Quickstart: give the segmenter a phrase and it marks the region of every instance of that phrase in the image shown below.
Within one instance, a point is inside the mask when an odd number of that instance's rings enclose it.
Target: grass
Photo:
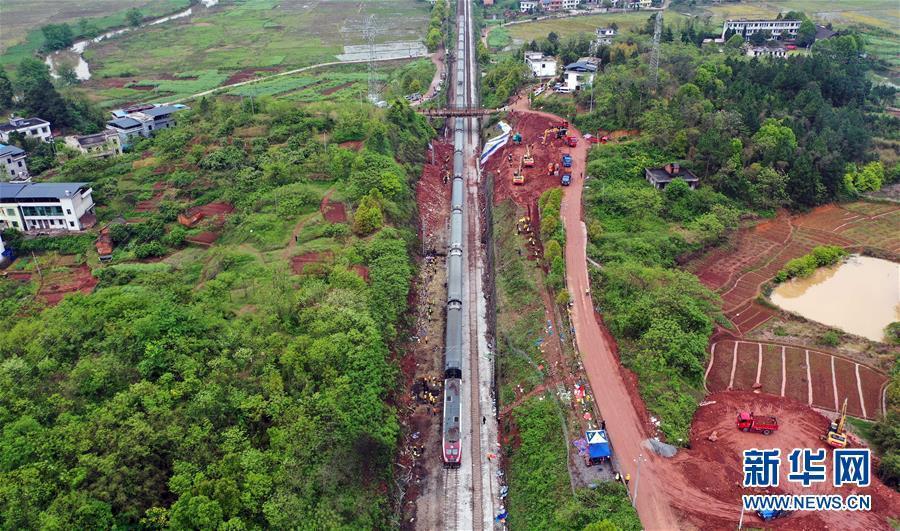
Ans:
[[[487,41],[489,46],[494,49],[501,49],[509,45],[512,41],[512,39],[507,28],[497,28],[489,33]]]
[[[2,31],[0,31],[0,50],[5,54],[0,60],[0,64],[8,64],[7,53],[12,58],[20,58],[25,54],[33,53],[44,41],[39,28],[48,23],[69,23],[77,33],[77,21],[85,17],[102,29],[125,25],[125,14],[128,9],[136,7],[146,16],[151,17],[159,16],[188,7],[190,0],[93,0],[89,1],[69,0],[4,0],[2,7]]]
[[[364,44],[363,27],[365,17],[374,13],[380,29],[376,42],[422,39],[427,21],[428,3],[411,0],[372,0],[362,4],[348,0],[326,0],[313,4],[299,0],[247,0],[237,3],[227,3],[211,9],[203,9],[191,18],[148,28],[105,41],[85,53],[95,78],[82,86],[89,93],[95,93],[93,100],[101,100],[110,95],[150,99],[161,94],[178,94],[194,93],[217,87],[234,72],[257,68],[287,70],[335,60],[335,55],[342,52],[345,45]],[[158,88],[148,93],[108,94],[111,80],[124,78],[129,84],[141,79]],[[198,76],[193,82],[178,80],[173,84],[161,82],[171,77]]]

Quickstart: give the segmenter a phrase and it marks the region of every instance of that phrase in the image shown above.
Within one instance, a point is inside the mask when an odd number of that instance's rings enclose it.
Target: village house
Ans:
[[[787,53],[786,48],[779,46],[769,47],[771,46],[746,46],[746,55],[750,57],[764,57],[785,58]]]
[[[525,52],[525,62],[529,67],[533,77],[541,78],[557,76],[557,60],[553,57],[545,56],[540,52]]]
[[[608,27],[596,28],[596,32],[595,45],[608,45],[612,44],[613,40],[617,33],[615,29]]]
[[[564,86],[567,91],[575,91],[580,90],[586,85],[592,84],[599,65],[598,64],[599,60],[595,58],[582,58],[577,61],[566,66],[564,72]]]
[[[27,231],[80,231],[91,227],[96,223],[95,206],[92,197],[92,190],[87,183],[0,183],[0,229],[11,228]]]
[[[77,136],[70,136],[65,139],[66,145],[76,150],[90,158],[106,158],[117,155],[122,154],[121,140],[117,131],[110,129],[104,131],[96,134]]]
[[[626,8],[637,10],[642,9],[646,9],[652,7],[652,0],[629,0],[626,4]]]
[[[10,142],[10,134],[18,133],[27,138],[38,139],[45,142],[50,142],[52,138],[49,121],[34,117],[30,118],[23,118],[11,116],[9,120],[6,124],[0,124],[0,142]]]
[[[26,153],[18,147],[4,144],[0,144],[0,162],[4,169],[4,176],[13,181],[22,180],[27,180],[29,176],[26,160]]]
[[[726,35],[730,32],[736,34],[741,34],[746,41],[755,33],[762,31],[768,31],[774,39],[791,38],[796,37],[802,21],[798,20],[733,20],[729,19],[723,23],[723,29],[721,38],[727,40]]]
[[[136,136],[149,137],[156,131],[176,126],[174,114],[188,107],[181,105],[148,105],[150,104],[112,111],[113,119],[107,123],[107,128],[117,133],[120,140],[121,147],[128,147],[130,139]]]
[[[689,170],[681,167],[679,163],[673,162],[662,167],[656,168],[645,168],[645,179],[657,189],[662,190],[674,179],[679,178],[685,181],[691,189],[696,189],[699,184],[699,178]]]
[[[534,13],[538,11],[541,5],[538,0],[521,0],[519,7],[521,13]]]
[[[580,0],[562,0],[562,3],[561,8],[564,10],[572,10],[577,9],[578,5],[580,4]]]

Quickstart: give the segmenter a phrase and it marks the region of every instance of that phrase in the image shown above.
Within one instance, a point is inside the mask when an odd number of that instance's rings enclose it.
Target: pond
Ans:
[[[889,261],[865,256],[853,255],[844,262],[835,266],[819,269],[810,277],[791,280],[778,285],[771,295],[771,301],[781,308],[798,314],[806,318],[876,341],[884,341],[884,328],[893,321],[900,321],[900,265]]]

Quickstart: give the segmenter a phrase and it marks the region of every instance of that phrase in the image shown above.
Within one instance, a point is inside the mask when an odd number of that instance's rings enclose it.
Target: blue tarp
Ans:
[[[606,458],[610,457],[611,455],[607,434],[606,434],[605,430],[590,430],[586,432],[586,438],[588,445],[589,456],[591,459]]]

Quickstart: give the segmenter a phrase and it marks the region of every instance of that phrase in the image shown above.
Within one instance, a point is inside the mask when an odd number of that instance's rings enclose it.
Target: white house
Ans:
[[[787,50],[783,47],[753,46],[748,46],[746,49],[746,55],[750,57],[765,57],[786,58]]]
[[[616,36],[617,32],[614,28],[607,27],[596,28],[596,34],[595,43],[598,45],[607,45],[612,44],[613,38]]]
[[[521,13],[533,13],[539,10],[540,2],[537,0],[522,0],[519,5]]]
[[[107,123],[107,129],[114,131],[118,134],[121,146],[127,147],[130,139],[136,136],[150,137],[155,131],[175,126],[176,122],[173,115],[177,112],[188,107],[181,105],[144,105],[125,109],[112,111],[113,119]]]
[[[540,52],[525,52],[525,62],[529,67],[533,76],[539,78],[556,76],[557,72],[557,63],[554,57],[545,56]]]
[[[598,69],[597,59],[589,58],[583,58],[578,61],[570,64],[565,67],[564,76],[564,85],[568,91],[575,91],[580,90],[583,86],[592,84],[596,73]]]
[[[21,180],[26,180],[29,176],[26,160],[26,153],[18,147],[4,144],[0,144],[0,165],[4,168],[3,172],[5,177],[12,181]]]
[[[90,158],[95,158],[99,157],[106,158],[117,155],[122,154],[121,140],[117,132],[112,129],[107,129],[97,134],[78,136],[68,136],[65,140],[67,146],[77,150]]]
[[[92,197],[92,190],[87,183],[0,183],[0,228],[14,228],[27,231],[79,231],[93,226],[96,222],[94,211],[95,206]]]
[[[580,3],[580,0],[562,0],[562,4],[561,6],[563,10],[573,10],[577,8]]]
[[[627,8],[636,10],[641,9],[646,9],[652,7],[652,0],[630,0],[626,2]]]
[[[0,125],[0,141],[5,142],[9,142],[10,135],[17,132],[27,138],[34,138],[49,143],[52,139],[52,134],[50,130],[50,123],[45,120],[36,117],[28,118],[22,118],[11,116],[9,120],[6,124]]]
[[[802,22],[799,20],[733,20],[729,19],[723,23],[722,39],[726,39],[726,34],[730,31],[744,36],[745,40],[749,40],[750,36],[757,32],[766,31],[770,32],[773,38],[792,38],[796,36]]]

